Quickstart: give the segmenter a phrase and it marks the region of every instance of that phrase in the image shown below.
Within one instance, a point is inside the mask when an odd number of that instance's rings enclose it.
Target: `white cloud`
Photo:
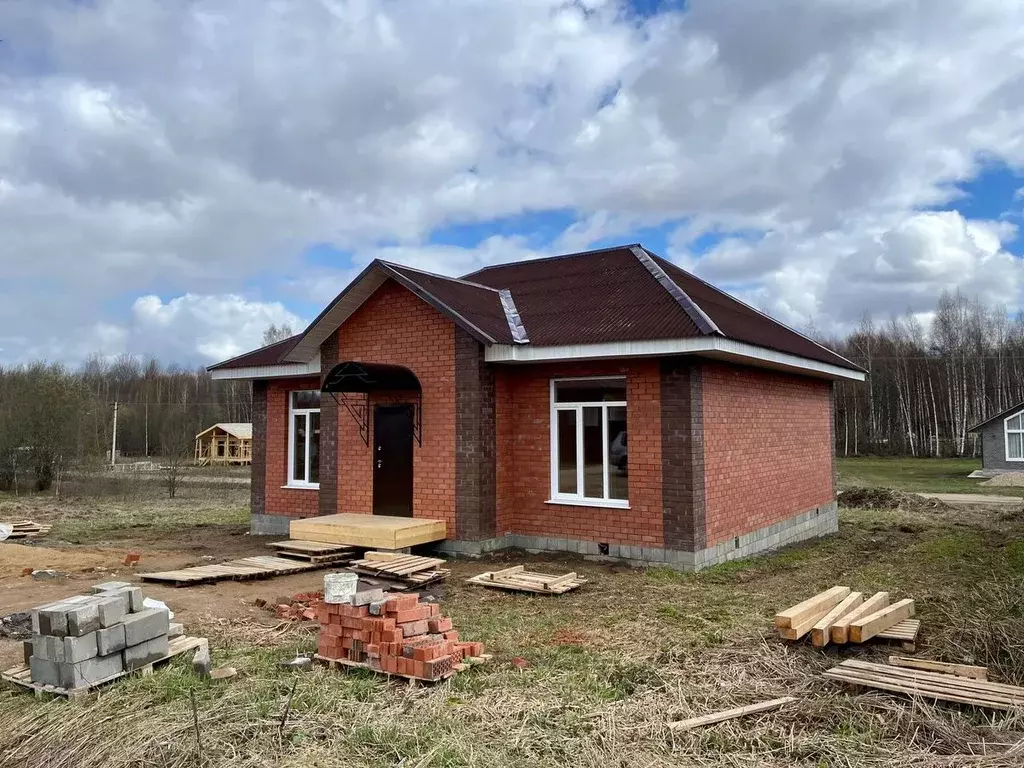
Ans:
[[[254,278],[324,300],[352,272],[302,269],[300,254],[309,244],[327,242],[356,253],[356,267],[378,252],[452,274],[526,252],[530,233],[513,233],[470,250],[426,245],[435,228],[547,210],[575,210],[580,221],[547,249],[581,248],[597,237],[629,236],[634,227],[688,221],[675,255],[693,261],[685,245],[704,231],[756,233],[719,246],[700,267],[797,320],[825,313],[837,324],[860,314],[858,298],[834,286],[861,282],[865,259],[899,275],[863,302],[897,312],[967,269],[978,289],[1017,304],[1011,258],[985,238],[985,223],[917,220],[922,207],[955,207],[955,184],[977,174],[982,159],[1024,167],[1024,7],[1014,0],[932,0],[926,6],[901,0],[691,0],[685,8],[639,20],[619,2],[396,0],[172,3],[159,0],[11,0],[0,4],[0,233],[0,272],[8,282],[0,320],[15,319],[0,341],[0,360],[22,360],[42,350],[56,354],[67,327],[129,326],[124,297],[241,294]],[[173,344],[152,324],[148,347],[190,362],[206,356],[198,345]],[[116,344],[100,333],[92,343]]]

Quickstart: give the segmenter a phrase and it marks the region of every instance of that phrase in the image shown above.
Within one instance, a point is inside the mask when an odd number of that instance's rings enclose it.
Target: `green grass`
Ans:
[[[564,558],[516,556],[494,561],[452,561],[443,607],[464,638],[483,641],[495,659],[437,686],[412,688],[369,673],[313,669],[299,674],[280,668],[279,660],[314,646],[314,635],[298,626],[276,629],[189,615],[187,631],[210,636],[214,665],[233,665],[239,675],[223,684],[195,679],[186,658],[108,687],[96,702],[69,705],[0,690],[0,765],[48,766],[58,754],[67,766],[121,768],[150,765],[166,768],[323,765],[516,768],[562,766],[593,768],[633,765],[831,766],[934,765],[938,737],[944,754],[964,754],[1019,738],[1020,716],[921,705],[882,694],[864,696],[821,679],[820,672],[846,656],[883,661],[891,646],[817,650],[806,643],[782,644],[770,628],[773,613],[836,583],[862,591],[887,590],[894,600],[913,596],[923,625],[921,657],[990,665],[995,679],[1024,683],[1024,650],[1016,639],[1024,633],[1024,516],[983,508],[912,511],[843,509],[839,535],[693,574],[660,569],[636,570]],[[575,570],[590,580],[584,589],[553,598],[503,593],[464,584],[465,577],[495,567],[497,562],[551,572]],[[666,722],[789,694],[799,702],[774,714],[685,733],[669,733]],[[199,755],[192,722],[192,696],[198,709],[203,750]],[[90,518],[105,526],[125,513],[96,510]],[[280,727],[284,705],[294,680],[298,680],[287,723]],[[144,509],[132,524],[152,523]],[[197,509],[198,520],[223,519]]]
[[[954,458],[855,457],[837,459],[840,487],[862,486],[887,487],[910,492],[981,493],[985,494],[1019,496],[1024,495],[1024,488],[1016,487],[980,486],[983,480],[966,477],[973,471],[981,468],[980,459]]]

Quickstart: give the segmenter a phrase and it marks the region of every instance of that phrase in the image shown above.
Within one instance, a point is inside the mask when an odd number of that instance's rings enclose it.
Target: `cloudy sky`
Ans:
[[[43,358],[75,363],[91,353],[155,355],[167,362],[209,363],[258,345],[267,324],[287,322],[299,329],[368,261],[378,256],[450,275],[489,263],[637,241],[797,326],[842,333],[864,314],[927,313],[942,290],[957,288],[1016,313],[1024,284],[1018,233],[1024,200],[1024,4],[1016,0],[631,0],[0,0],[0,364]]]

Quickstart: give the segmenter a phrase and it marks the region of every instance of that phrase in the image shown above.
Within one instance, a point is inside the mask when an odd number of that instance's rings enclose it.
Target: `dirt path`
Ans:
[[[991,505],[1012,506],[1021,506],[1024,502],[1021,497],[997,495],[962,493],[918,493],[921,497],[938,500],[950,505],[963,506]]]

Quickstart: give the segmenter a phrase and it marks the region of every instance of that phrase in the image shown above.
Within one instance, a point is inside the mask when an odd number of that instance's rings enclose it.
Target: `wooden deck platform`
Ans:
[[[214,583],[225,580],[247,580],[262,579],[321,569],[346,564],[351,558],[350,554],[342,553],[332,559],[324,557],[315,562],[271,556],[250,557],[214,565],[199,566],[170,571],[139,574],[142,581],[167,583],[177,587],[183,587]]]
[[[294,520],[290,523],[290,539],[346,545],[370,549],[396,550],[446,539],[446,523],[441,520],[347,513]]]

